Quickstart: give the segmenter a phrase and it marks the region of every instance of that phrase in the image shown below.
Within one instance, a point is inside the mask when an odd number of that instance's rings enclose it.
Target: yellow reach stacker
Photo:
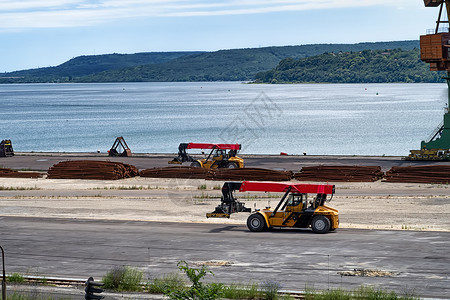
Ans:
[[[241,148],[241,144],[221,144],[199,143],[181,143],[179,146],[178,156],[167,163],[172,164],[181,164],[185,162],[191,162],[191,167],[196,167],[209,169],[224,168],[244,168],[244,160],[236,155]],[[206,149],[211,150],[209,154],[205,158],[197,160],[186,152],[187,149]]]
[[[262,210],[257,209],[247,218],[247,226],[250,231],[256,232],[278,227],[291,228],[310,228],[316,233],[325,233],[336,230],[339,225],[339,221],[338,210],[325,205],[326,201],[330,201],[335,191],[335,185],[313,184],[299,184],[264,182],[257,182],[246,181],[242,182],[225,182],[222,188],[222,196],[220,205],[217,206],[214,212],[205,214],[207,218],[230,218],[231,214],[241,212],[251,212],[251,208],[246,208],[244,203],[238,201],[234,196],[234,191],[245,192],[252,191],[282,193],[283,195],[277,205],[274,209],[267,207]],[[308,198],[308,194],[314,194],[314,196]],[[326,200],[329,195],[330,199]]]

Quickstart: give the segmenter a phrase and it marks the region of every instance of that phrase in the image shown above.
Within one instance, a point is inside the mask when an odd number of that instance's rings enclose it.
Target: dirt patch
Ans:
[[[206,219],[206,213],[212,212],[220,202],[222,182],[197,179],[173,179],[136,177],[120,180],[98,180],[27,178],[0,178],[0,216],[49,217],[119,220],[160,221],[234,224],[245,225],[249,213],[234,213],[230,219]],[[336,194],[328,205],[339,210],[340,228],[440,231],[450,231],[450,185],[387,183],[379,182],[365,183],[336,183]],[[261,209],[267,206],[275,207],[282,195],[274,193],[238,193],[234,195],[248,207]]]
[[[212,260],[212,261],[194,262],[193,265],[198,266],[216,267],[224,267],[231,266],[232,264],[232,262],[228,261],[220,261]]]
[[[393,277],[399,275],[399,273],[397,272],[383,271],[379,270],[363,269],[355,269],[352,271],[348,271],[338,272],[338,275],[345,276],[350,276],[369,277]]]

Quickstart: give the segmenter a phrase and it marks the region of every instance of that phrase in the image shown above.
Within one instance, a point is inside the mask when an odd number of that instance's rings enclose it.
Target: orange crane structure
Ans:
[[[430,71],[446,71],[447,75],[445,79],[449,88],[447,106],[444,113],[443,121],[430,136],[427,140],[421,142],[421,146],[420,150],[411,150],[409,156],[405,159],[412,160],[450,160],[450,115],[449,111],[450,101],[450,24],[449,20],[450,14],[450,0],[424,0],[425,7],[439,7],[439,12],[434,32],[432,33],[420,36],[420,50],[421,60],[430,64]],[[444,13],[446,16],[446,20],[444,20]]]

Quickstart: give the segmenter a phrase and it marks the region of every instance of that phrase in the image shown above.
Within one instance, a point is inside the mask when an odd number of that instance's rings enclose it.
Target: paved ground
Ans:
[[[193,264],[204,262],[228,262],[229,266],[211,267],[216,275],[214,280],[223,282],[260,283],[269,280],[280,282],[287,289],[303,290],[307,286],[319,289],[338,288],[352,289],[364,284],[402,292],[406,291],[430,297],[450,296],[450,256],[448,252],[450,244],[450,198],[447,185],[372,183],[336,183],[336,194],[331,205],[340,210],[341,227],[335,234],[317,235],[304,231],[280,230],[257,234],[248,232],[244,224],[247,214],[238,214],[229,220],[205,220],[204,213],[212,210],[218,203],[219,191],[214,188],[222,183],[199,180],[136,178],[116,181],[29,179],[0,178],[0,213],[1,245],[5,248],[7,273],[18,272],[33,275],[100,278],[115,265],[131,265],[141,268],[149,278],[176,271],[176,263],[181,259]],[[378,165],[385,171],[394,166],[433,164],[450,164],[450,162],[409,162],[397,157],[301,156],[253,156],[245,156],[246,166],[297,171],[303,166],[320,165]],[[109,158],[105,154],[59,153],[19,153],[15,157],[0,158],[0,166],[18,169],[46,171],[57,162],[69,159],[114,160],[132,164],[141,169],[168,166],[167,161],[175,156],[164,154],[142,154],[127,158]],[[367,277],[341,276],[338,272],[351,271],[355,269],[378,270],[392,272],[393,277]],[[243,199],[248,207],[270,205],[271,198]],[[352,228],[393,229],[399,230],[365,230]],[[199,185],[207,185],[207,190],[199,190]],[[182,220],[187,223],[166,222]]]
[[[304,166],[331,165],[361,165],[380,166],[384,172],[394,166],[425,165],[436,164],[450,164],[450,162],[416,161],[406,161],[399,157],[352,156],[290,156],[268,155],[243,155],[246,167],[253,167],[274,169],[299,171]],[[109,157],[105,154],[89,153],[16,153],[15,157],[0,158],[0,166],[15,169],[24,169],[31,170],[46,171],[53,165],[61,161],[68,160],[82,160],[82,159],[118,161],[134,165],[139,169],[145,169],[157,167],[165,167],[169,166],[168,161],[173,159],[177,155],[173,154],[136,154],[132,157]]]
[[[6,254],[5,262],[7,273],[18,272],[39,275],[84,278],[91,276],[99,278],[115,265],[130,265],[143,269],[146,277],[150,278],[177,271],[176,263],[183,259],[193,265],[209,262],[214,273],[214,281],[229,283],[261,283],[269,281],[279,282],[286,289],[302,290],[307,286],[319,289],[334,288],[354,289],[363,284],[399,292],[413,292],[417,295],[429,297],[444,297],[450,295],[450,260],[448,252],[450,245],[450,232],[387,231],[340,229],[335,233],[319,235],[307,231],[289,230],[277,230],[261,233],[251,233],[242,225],[90,220],[5,217],[0,217],[1,242]],[[338,273],[355,269],[377,270],[392,272],[392,277],[372,277],[342,276]],[[214,266],[225,262],[229,266]]]

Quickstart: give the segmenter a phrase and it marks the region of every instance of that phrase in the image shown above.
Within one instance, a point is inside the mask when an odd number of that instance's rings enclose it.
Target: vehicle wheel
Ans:
[[[313,232],[318,233],[325,233],[329,231],[330,229],[331,224],[329,219],[326,217],[322,215],[319,215],[314,217],[311,224]]]
[[[238,167],[237,163],[233,162],[228,162],[227,167],[228,168],[232,169],[233,168],[238,168]]]
[[[250,215],[247,220],[247,226],[251,232],[259,232],[264,230],[267,228],[264,217],[260,214],[259,213],[255,213],[255,214]]]
[[[201,168],[201,164],[197,161],[193,161],[195,162],[192,162],[190,166],[192,167]]]

